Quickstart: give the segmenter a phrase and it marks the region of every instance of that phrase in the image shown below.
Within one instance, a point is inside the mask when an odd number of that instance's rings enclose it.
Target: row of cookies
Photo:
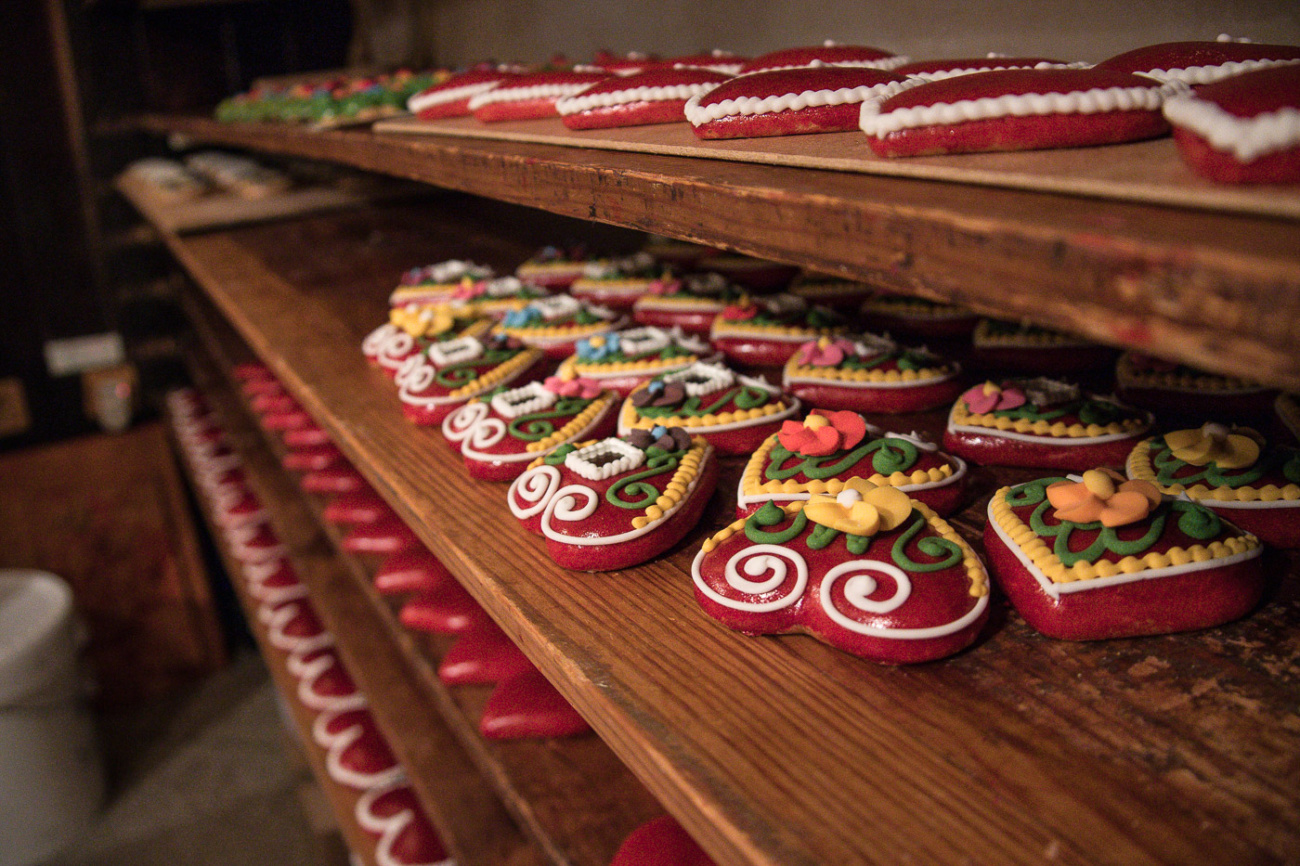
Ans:
[[[481,63],[415,95],[407,102],[410,112],[429,120],[471,115],[484,123],[557,117],[574,130],[684,122],[702,139],[757,137],[862,130],[873,153],[885,157],[1089,146],[1147,139],[1174,133],[1183,159],[1195,171],[1216,181],[1282,183],[1300,181],[1300,126],[1293,120],[1300,101],[1300,46],[1257,44],[1223,38],[1217,41],[1166,43],[1125,51],[1095,65],[1047,58],[998,56],[917,61],[872,46],[827,44],[783,49],[752,58],[721,54],[661,59],[643,55],[537,70]]]

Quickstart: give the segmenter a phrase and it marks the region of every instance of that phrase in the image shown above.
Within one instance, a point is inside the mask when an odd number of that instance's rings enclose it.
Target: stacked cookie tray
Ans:
[[[971,649],[938,663],[902,668],[866,663],[803,637],[755,638],[729,632],[702,614],[691,589],[690,562],[704,537],[731,520],[739,461],[728,461],[713,506],[681,544],[644,565],[600,575],[558,568],[505,507],[503,484],[473,480],[436,430],[406,420],[392,382],[368,365],[359,347],[388,311],[388,296],[411,266],[457,257],[511,269],[547,241],[571,236],[577,226],[455,198],[443,212],[397,208],[169,241],[215,307],[190,309],[196,321],[227,320],[368,482],[570,702],[625,765],[719,863],[872,862],[886,833],[892,851],[923,859],[981,856],[1014,862],[1050,854],[1086,861],[1105,846],[1132,861],[1284,858],[1297,839],[1285,759],[1259,747],[1291,738],[1284,722],[1295,691],[1289,674],[1295,613],[1293,580],[1278,580],[1266,604],[1239,623],[1199,634],[1089,643],[1053,642],[1037,635],[999,600],[989,628]],[[997,486],[1042,473],[976,467],[968,500],[951,521],[968,540],[978,540],[988,497]],[[946,411],[907,415],[907,425],[936,437],[942,433]],[[1279,574],[1295,569],[1291,554],[1273,555]]]

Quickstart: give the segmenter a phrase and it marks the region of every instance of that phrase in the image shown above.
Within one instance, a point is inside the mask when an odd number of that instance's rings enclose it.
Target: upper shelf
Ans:
[[[1162,201],[1108,197],[1061,189],[1030,189],[715,159],[436,134],[378,134],[367,128],[319,131],[279,124],[222,124],[204,117],[144,117],[145,128],[197,141],[332,161],[563,214],[716,245],[953,302],[1005,318],[1023,318],[1113,344],[1143,349],[1207,368],[1300,391],[1300,220],[1291,217],[1235,208],[1185,207]]]
[[[224,315],[391,504],[589,721],[610,747],[721,864],[804,866],[892,861],[1061,862],[1274,862],[1300,856],[1300,809],[1295,768],[1299,582],[1282,579],[1268,602],[1248,619],[1198,634],[1090,643],[1049,641],[1000,605],[984,639],[969,651],[936,664],[897,668],[862,662],[805,637],[752,638],[723,629],[702,613],[693,597],[688,568],[703,538],[729,520],[740,465],[730,460],[709,515],[666,557],[620,573],[590,574],[559,569],[505,507],[505,485],[469,481],[462,463],[437,432],[407,423],[389,381],[366,365],[358,346],[384,314],[386,297],[408,263],[458,254],[502,268],[543,240],[522,212],[455,195],[435,207],[388,207],[167,240]],[[953,522],[976,539],[988,496],[1011,475],[980,468],[968,508]],[[942,411],[906,419],[931,434],[942,427]],[[1273,563],[1279,576],[1295,567],[1280,556]]]

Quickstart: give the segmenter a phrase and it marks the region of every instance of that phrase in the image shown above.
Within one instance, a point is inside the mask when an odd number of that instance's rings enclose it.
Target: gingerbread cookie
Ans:
[[[664,269],[649,253],[642,251],[632,255],[618,258],[600,260],[588,263],[581,274],[570,285],[568,294],[581,301],[620,310],[630,309],[636,300],[648,291],[651,283],[664,276]]]
[[[469,336],[430,345],[426,351],[410,359],[395,377],[403,414],[415,424],[436,426],[450,413],[471,399],[493,389],[541,374],[547,364],[542,350],[527,348],[517,341],[505,336],[499,335],[482,339]]]
[[[1036,467],[1083,471],[1080,467],[1121,466],[1137,440],[1152,427],[1152,416],[1111,399],[1086,394],[1074,384],[1040,377],[1036,379],[989,381],[968,390],[953,404],[943,439],[944,449],[983,465]]]
[[[565,291],[582,273],[591,260],[585,248],[581,246],[566,248],[548,244],[516,268],[515,276],[525,283],[554,291]]]
[[[496,87],[473,96],[467,105],[474,117],[482,123],[547,118],[558,116],[556,104],[560,98],[573,95],[608,77],[606,73],[565,70],[550,70],[519,75],[498,83]]]
[[[745,454],[750,452],[785,421],[800,412],[800,400],[786,395],[763,380],[741,376],[723,365],[698,362],[687,368],[660,376],[637,388],[623,403],[618,420],[618,435],[625,436],[635,429],[683,427],[689,434],[702,436],[724,454]]]
[[[1046,478],[998,490],[990,502],[984,544],[995,579],[1027,623],[1047,636],[1072,640],[1090,640],[1167,633],[1214,626],[1244,616],[1258,602],[1264,586],[1259,541],[1193,501],[1166,498],[1148,482],[1126,481],[1111,471],[1089,470],[1080,477]]]
[[[1221,37],[1215,41],[1190,41],[1161,43],[1127,51],[1099,63],[1095,68],[1137,74],[1162,81],[1174,81],[1193,86],[1199,86],[1250,71],[1300,62],[1300,46],[1258,44]]]
[[[1164,100],[1186,86],[1094,67],[1089,69],[1014,69],[975,73],[928,82],[914,78],[895,92],[868,99],[861,105],[860,128],[867,134],[869,147],[879,156],[890,157],[1089,146],[1132,141],[1166,135],[1170,129],[1161,112]]]
[[[474,398],[445,418],[441,429],[447,440],[458,447],[472,477],[484,480],[508,481],[521,474],[531,461],[564,444],[606,435],[612,431],[616,419],[619,396],[591,380],[551,377],[542,382],[534,382],[509,390],[502,388]]]
[[[958,58],[925,60],[906,63],[893,67],[893,71],[901,75],[914,77],[929,81],[974,73],[1008,69],[1086,68],[1089,64],[1082,62],[1069,62],[1039,57],[1016,57],[991,53],[981,58]]]
[[[859,314],[866,327],[875,332],[926,340],[946,340],[970,336],[981,317],[963,307],[934,301],[929,299],[882,292],[862,302]]]
[[[856,313],[862,303],[874,295],[875,291],[871,286],[864,282],[804,271],[791,282],[786,290],[788,293],[804,299],[808,304],[828,307],[847,314]]]
[[[688,336],[679,329],[667,330],[648,326],[607,334],[578,341],[575,353],[560,364],[556,374],[562,378],[589,378],[625,397],[638,386],[654,377],[683,368],[698,361],[716,362],[719,356],[706,341]]]
[[[1115,371],[1118,396],[1125,401],[1161,414],[1176,416],[1235,415],[1261,416],[1267,414],[1275,397],[1275,390],[1241,378],[1213,373],[1174,361],[1169,361],[1141,353],[1129,351],[1122,353],[1116,363]]]
[[[503,81],[512,77],[513,73],[505,69],[472,69],[452,76],[440,83],[426,88],[408,98],[406,107],[411,113],[424,120],[431,120],[470,115],[469,103],[472,98],[494,88]]]
[[[736,302],[743,293],[742,289],[720,274],[710,272],[684,275],[680,278],[663,278],[650,282],[646,292],[633,304],[633,319],[639,324],[664,328],[679,328],[694,335],[707,336],[715,319],[728,305]]]
[[[857,128],[862,105],[871,98],[891,96],[904,86],[907,79],[894,73],[878,69],[842,66],[792,68],[750,73],[732,78],[712,89],[692,97],[685,105],[683,113],[700,139],[718,139],[790,135],[853,130]]]
[[[782,387],[813,407],[896,414],[921,411],[949,404],[964,390],[959,363],[944,360],[924,348],[903,348],[887,337],[863,333],[855,338],[825,337],[801,345],[783,368]]]
[[[868,423],[858,412],[813,410],[804,421],[789,420],[754,451],[744,469],[737,492],[737,517],[748,516],[768,502],[784,505],[809,499],[813,494],[828,493],[836,496],[853,478],[865,478],[878,487],[895,487],[943,516],[952,512],[963,501],[967,471],[966,464],[959,458],[942,453],[935,444],[916,434],[887,433]]]
[[[1116,354],[1115,350],[1085,339],[1025,322],[1013,322],[983,317],[972,334],[972,348],[970,359],[972,366],[1025,373],[1049,370],[1059,373],[1079,373],[1111,368]]]
[[[592,85],[577,94],[560,99],[556,107],[566,127],[577,130],[648,125],[681,122],[686,120],[684,109],[688,100],[717,86],[730,77],[725,73],[699,68],[656,68],[623,77],[614,77]]]
[[[816,494],[808,502],[781,506],[772,502],[707,539],[691,565],[696,598],[704,611],[727,627],[749,634],[807,633],[832,646],[863,658],[886,663],[915,663],[941,658],[962,650],[975,640],[987,617],[989,598],[987,572],[976,553],[942,518],[901,491],[856,478],[836,495]]]
[[[727,305],[714,320],[710,332],[710,340],[717,349],[736,363],[757,366],[779,366],[784,364],[808,341],[842,334],[847,331],[847,320],[843,315],[825,307],[810,306],[796,295],[782,295],[744,297],[734,304]]]
[[[525,345],[542,350],[548,358],[562,359],[573,353],[577,341],[612,332],[626,324],[627,318],[614,311],[600,306],[585,303],[567,295],[556,295],[532,302],[521,309],[510,311],[493,328],[493,333],[517,339]]]
[[[1128,476],[1153,483],[1165,494],[1185,496],[1209,508],[1271,545],[1287,548],[1300,547],[1300,449],[1270,444],[1256,430],[1209,423],[1197,428],[1172,431],[1136,444],[1127,460]]]

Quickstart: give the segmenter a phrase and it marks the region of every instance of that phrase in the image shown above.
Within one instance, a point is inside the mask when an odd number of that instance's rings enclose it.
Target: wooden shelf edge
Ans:
[[[206,118],[152,116],[140,120],[150,132],[185,135],[200,141],[332,161],[563,214],[720,246],[970,307],[983,314],[1029,320],[1113,345],[1148,351],[1210,369],[1300,391],[1300,268],[1294,221],[1046,193],[699,159],[438,136],[380,135],[364,130],[313,132],[278,124],[222,124]]]

